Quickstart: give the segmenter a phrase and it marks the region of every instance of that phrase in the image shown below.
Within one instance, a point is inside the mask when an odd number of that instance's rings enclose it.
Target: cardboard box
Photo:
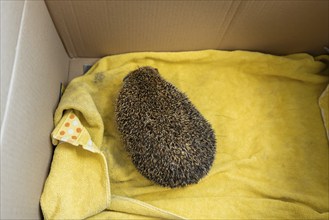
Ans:
[[[238,49],[265,52],[275,54],[286,54],[300,52],[306,52],[316,55],[325,53],[323,47],[329,45],[329,1],[323,1],[118,1],[31,1],[1,1],[1,219],[34,219],[42,217],[39,206],[39,200],[45,179],[48,174],[53,151],[49,136],[53,126],[53,114],[58,102],[61,82],[67,84],[69,80],[82,73],[83,65],[93,63],[99,58],[107,55],[141,51],[183,51],[207,49],[233,50]]]

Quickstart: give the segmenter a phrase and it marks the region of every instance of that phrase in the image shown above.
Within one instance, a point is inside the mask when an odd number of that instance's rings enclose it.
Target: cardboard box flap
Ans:
[[[278,54],[301,52],[309,52],[315,54],[324,53],[323,47],[328,45],[329,31],[329,1],[323,1],[71,1],[56,1],[46,0],[47,5],[54,22],[68,52],[71,57],[101,57],[106,55],[140,51],[181,51],[207,49],[236,49],[253,50]]]
[[[12,12],[21,13],[22,20],[19,26],[14,62],[13,73],[9,72],[0,73],[11,75],[6,109],[0,135],[1,155],[1,179],[1,204],[0,219],[34,219],[41,218],[42,214],[38,206],[45,179],[48,174],[53,151],[50,141],[49,135],[53,127],[53,113],[57,105],[60,83],[67,81],[69,65],[69,59],[57,34],[46,7],[44,1],[23,1],[23,7],[16,5],[11,5],[23,10],[12,10]]]

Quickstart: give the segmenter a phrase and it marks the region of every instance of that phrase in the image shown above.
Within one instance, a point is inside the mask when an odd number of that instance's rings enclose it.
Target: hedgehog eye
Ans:
[[[129,74],[128,74],[123,78],[123,82],[128,78]]]

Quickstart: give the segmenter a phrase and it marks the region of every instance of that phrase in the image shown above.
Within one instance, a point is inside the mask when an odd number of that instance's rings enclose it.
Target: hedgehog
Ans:
[[[160,76],[159,71],[155,68],[148,66],[141,67],[129,73],[123,80],[123,84],[118,96],[115,109],[117,126],[120,133],[126,150],[130,156],[134,165],[142,175],[153,182],[162,186],[172,188],[185,186],[196,183],[208,173],[214,161],[216,150],[216,141],[214,131],[209,123],[194,106],[190,101],[186,95],[181,92],[173,85]]]

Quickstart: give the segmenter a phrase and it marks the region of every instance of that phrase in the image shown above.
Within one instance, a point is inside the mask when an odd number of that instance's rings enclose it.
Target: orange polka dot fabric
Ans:
[[[82,124],[79,119],[74,113],[73,111],[68,111],[63,116],[61,121],[52,133],[53,144],[56,145],[60,143],[61,142],[66,142],[71,144],[75,146],[80,146],[87,150],[91,151],[92,152],[99,152],[99,150],[97,146],[93,143],[89,134],[85,127]]]

